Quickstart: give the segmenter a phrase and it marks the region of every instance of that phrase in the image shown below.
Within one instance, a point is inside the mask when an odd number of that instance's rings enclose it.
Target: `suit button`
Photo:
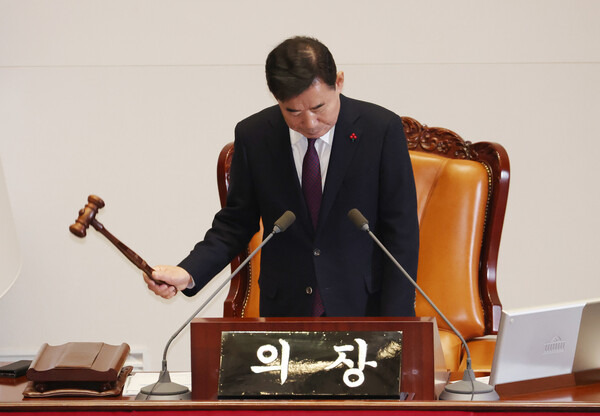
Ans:
[[[314,249],[313,252],[313,254],[315,257],[320,256],[321,253],[319,249]]]
[[[311,295],[313,292],[313,288],[311,286],[307,286],[305,290],[306,294]]]

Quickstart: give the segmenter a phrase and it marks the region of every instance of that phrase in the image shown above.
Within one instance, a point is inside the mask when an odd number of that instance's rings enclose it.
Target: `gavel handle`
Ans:
[[[91,224],[96,230],[102,234],[118,248],[133,264],[145,273],[148,277],[152,279],[152,275],[153,269],[138,255],[107,230],[105,228],[102,224],[95,219],[93,219]],[[154,280],[160,284],[165,282]]]

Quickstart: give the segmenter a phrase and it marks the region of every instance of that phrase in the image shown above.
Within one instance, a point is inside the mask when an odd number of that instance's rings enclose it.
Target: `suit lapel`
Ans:
[[[351,161],[355,154],[362,132],[357,129],[355,123],[359,117],[358,113],[347,98],[342,95],[340,97],[341,102],[340,113],[335,128],[333,145],[328,168],[319,218],[319,224],[324,223],[332,207]]]

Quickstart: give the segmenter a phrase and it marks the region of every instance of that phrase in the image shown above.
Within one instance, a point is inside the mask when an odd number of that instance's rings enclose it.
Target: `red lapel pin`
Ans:
[[[349,136],[350,138],[353,142],[357,139],[357,135],[354,133],[353,133]]]

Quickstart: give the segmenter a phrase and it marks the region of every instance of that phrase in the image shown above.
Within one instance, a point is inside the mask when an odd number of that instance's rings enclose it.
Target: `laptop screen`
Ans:
[[[581,371],[600,368],[600,298],[592,301],[588,301],[584,307],[581,320],[578,340],[573,367],[573,372]]]
[[[490,384],[494,385],[571,373],[573,368],[580,326],[582,315],[586,302],[582,301],[573,303],[510,311],[503,311],[500,324],[490,377]]]

